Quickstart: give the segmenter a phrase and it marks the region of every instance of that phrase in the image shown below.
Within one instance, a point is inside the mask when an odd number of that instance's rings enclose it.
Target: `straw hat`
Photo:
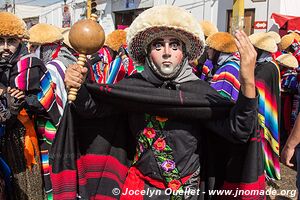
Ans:
[[[15,15],[11,13],[7,12],[0,12],[0,37],[16,37],[21,39],[25,38],[23,39],[29,38],[29,35],[26,26],[25,22],[21,19]]]
[[[284,36],[283,36],[280,43],[280,46],[282,50],[286,50],[293,42],[295,38],[295,35],[293,34],[288,34]]]
[[[256,48],[269,52],[273,53],[277,52],[278,48],[276,43],[274,39],[269,35],[266,33],[255,33],[251,35],[250,34],[249,38],[251,42]]]
[[[277,32],[273,31],[269,31],[268,33],[267,31],[267,35],[271,36],[275,41],[277,45],[278,44],[281,42],[281,38],[279,34]]]
[[[300,42],[300,37],[299,33],[295,32],[290,32],[290,34],[294,35],[296,40],[299,42]]]
[[[43,23],[39,23],[30,28],[29,31],[30,36],[29,43],[36,45],[40,45],[58,42],[63,40],[64,39],[60,29],[58,27],[48,24]]]
[[[149,9],[140,14],[133,22],[129,28],[127,32],[127,42],[130,55],[133,60],[138,63],[144,63],[145,59],[147,46],[155,39],[167,35],[171,35],[176,37],[181,40],[185,44],[187,55],[189,60],[193,60],[197,58],[202,54],[204,47],[204,36],[199,24],[195,18],[187,11],[181,8],[174,6],[166,5],[156,6]]]
[[[279,64],[280,65],[281,65],[288,68],[297,68],[299,65],[297,60],[293,55],[289,54],[284,54],[280,55],[280,56],[276,58],[276,60]]]
[[[218,32],[211,35],[206,39],[206,43],[209,47],[221,52],[227,53],[231,53],[239,51],[238,50],[235,43],[234,38],[232,35],[226,32]]]
[[[200,23],[200,27],[201,27],[203,31],[205,36],[208,37],[213,34],[217,32],[218,32],[218,30],[216,26],[209,21],[201,21]]]
[[[119,49],[122,45],[126,45],[126,31],[122,30],[116,30],[111,33],[107,35],[105,42],[105,45],[111,48],[112,50],[116,51],[120,50]]]

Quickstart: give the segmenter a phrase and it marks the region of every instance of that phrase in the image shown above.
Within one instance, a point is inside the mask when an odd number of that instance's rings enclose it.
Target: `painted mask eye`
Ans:
[[[156,43],[155,46],[156,49],[159,50],[161,49],[163,45],[160,43]]]
[[[181,44],[181,42],[179,41],[174,41],[170,43],[170,48],[172,48],[174,50],[178,50],[180,48]]]
[[[161,49],[163,46],[161,42],[154,42],[152,45],[154,49],[158,50],[162,50]]]
[[[176,42],[174,42],[170,44],[170,46],[173,50],[177,50],[179,48],[180,44]]]

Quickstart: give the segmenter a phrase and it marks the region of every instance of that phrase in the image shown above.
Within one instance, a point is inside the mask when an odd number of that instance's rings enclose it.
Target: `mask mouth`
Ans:
[[[163,70],[159,70],[159,68],[153,63],[152,59],[148,56],[147,55],[146,61],[148,65],[151,69],[155,75],[156,76],[160,79],[163,80],[171,80],[176,79],[176,78],[180,73],[182,71],[183,65],[186,59],[183,59],[181,63],[175,67],[172,73],[166,74],[161,71]]]

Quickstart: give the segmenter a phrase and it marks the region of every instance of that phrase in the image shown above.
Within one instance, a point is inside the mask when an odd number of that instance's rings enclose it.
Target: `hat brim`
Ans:
[[[129,45],[129,52],[131,56],[135,61],[142,64],[145,63],[146,49],[148,46],[154,39],[159,38],[165,36],[170,36],[170,35],[174,36],[179,39],[185,44],[188,60],[194,60],[198,58],[203,52],[204,48],[204,44],[202,40],[197,36],[191,33],[177,27],[154,26],[153,27],[147,28],[137,33]]]

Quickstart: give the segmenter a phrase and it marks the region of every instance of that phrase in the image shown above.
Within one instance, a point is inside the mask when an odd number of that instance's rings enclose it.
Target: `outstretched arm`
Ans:
[[[255,98],[256,96],[255,81],[255,77],[254,73],[256,62],[257,53],[244,31],[237,31],[235,35],[236,39],[235,40],[238,50],[240,54],[240,75],[241,91],[245,96],[246,97],[251,98]]]
[[[76,112],[81,116],[85,118],[93,118],[98,117],[98,118],[107,116],[108,115],[112,115],[116,112],[112,112],[116,109],[112,109],[112,107],[107,105],[108,104],[102,104],[94,100],[84,84],[86,77],[88,71],[86,67],[81,68],[78,64],[74,64],[72,65],[68,65],[70,66],[66,69],[65,78],[65,85],[67,89],[74,88],[80,89],[78,91],[76,100],[72,103],[74,103]]]
[[[295,152],[296,145],[297,146],[300,142],[300,115],[298,115],[294,126],[292,131],[281,153],[281,161],[286,165],[290,167],[295,166],[290,162]]]

